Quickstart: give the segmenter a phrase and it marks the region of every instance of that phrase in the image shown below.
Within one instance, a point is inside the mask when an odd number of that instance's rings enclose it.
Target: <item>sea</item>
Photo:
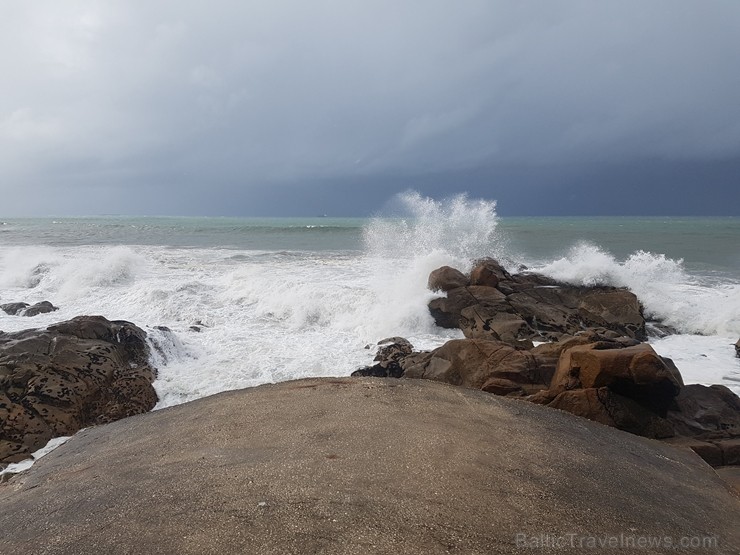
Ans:
[[[84,313],[131,321],[147,331],[158,376],[154,384],[160,399],[158,409],[224,391],[305,377],[346,376],[359,367],[371,364],[377,342],[393,335],[407,338],[419,349],[432,349],[462,333],[435,327],[426,304],[437,295],[426,288],[429,271],[446,264],[468,271],[474,260],[491,255],[513,269],[523,266],[569,283],[624,286],[636,293],[649,317],[675,329],[675,334],[649,339],[657,352],[674,360],[687,383],[724,384],[740,394],[740,359],[735,357],[734,343],[740,338],[740,218],[633,217],[498,217],[495,202],[459,196],[437,201],[409,191],[390,200],[385,211],[372,218],[342,218],[320,215],[308,218],[146,217],[132,216],[0,218],[0,303],[51,301],[59,311],[28,318],[0,313],[0,329],[7,332],[46,326]]]

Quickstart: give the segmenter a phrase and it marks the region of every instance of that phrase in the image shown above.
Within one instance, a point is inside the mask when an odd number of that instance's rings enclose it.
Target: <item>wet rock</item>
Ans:
[[[51,302],[47,301],[42,301],[29,307],[23,311],[22,315],[31,317],[39,314],[52,312],[58,310],[58,307],[53,306]]]
[[[50,301],[42,301],[32,305],[24,302],[10,303],[0,305],[0,309],[10,315],[15,315],[32,317],[44,313],[52,312],[58,310]]]
[[[401,364],[405,357],[413,353],[413,345],[406,338],[396,337],[382,339],[378,344],[379,348],[374,359],[377,363],[374,365],[361,368],[355,371],[350,375],[353,377],[383,377],[400,378],[403,374],[404,370]]]
[[[463,273],[446,265],[431,272],[428,279],[428,288],[433,291],[448,291],[453,289],[467,286],[469,281],[467,277]]]
[[[586,389],[607,387],[612,391],[637,402],[656,414],[664,416],[683,385],[681,377],[672,365],[667,364],[648,344],[641,344],[620,348],[612,348],[612,343],[593,343],[566,349],[560,356],[556,372],[551,383],[550,389],[557,392],[576,389]]]
[[[555,341],[563,335],[572,335],[584,330],[596,328],[611,330],[618,335],[643,340],[647,337],[646,325],[641,306],[635,295],[626,289],[610,287],[581,287],[560,283],[548,277],[532,273],[510,275],[496,260],[488,259],[477,264],[471,273],[470,286],[448,289],[446,298],[431,300],[429,310],[439,327],[460,328],[467,337],[479,339],[484,338],[514,342],[525,339]],[[431,273],[442,272],[449,273],[452,269],[445,267]]]
[[[157,371],[148,364],[148,349],[145,332],[129,322],[111,321],[99,316],[82,316],[39,330],[28,330],[0,335],[0,462],[17,462],[44,445],[50,438],[72,434],[84,427],[107,422],[151,410],[158,400],[152,385]]]
[[[8,303],[0,305],[0,309],[4,311],[7,315],[18,315],[28,307],[31,306],[27,303],[23,302],[16,302],[14,303]]]

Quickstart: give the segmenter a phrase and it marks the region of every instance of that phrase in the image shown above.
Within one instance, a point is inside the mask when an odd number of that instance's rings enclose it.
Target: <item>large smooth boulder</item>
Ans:
[[[641,344],[620,348],[604,348],[599,342],[566,349],[561,355],[550,388],[554,393],[569,390],[607,387],[612,391],[636,401],[661,416],[665,416],[666,412],[683,385],[681,377],[673,365],[658,355],[649,344]]]
[[[740,540],[740,501],[710,467],[692,452],[624,433],[559,411],[429,381],[327,378],[290,382],[225,393],[83,431],[21,475],[0,486],[0,552],[90,555],[104,553],[199,554],[203,553],[244,554],[312,553],[339,554],[508,554],[561,552],[537,546],[544,534],[569,535],[577,541],[592,537],[661,538],[708,537],[718,553],[736,553]],[[649,555],[697,552],[693,548],[668,549],[652,545],[635,551]],[[576,544],[573,553],[599,552]]]
[[[429,304],[429,309],[438,326],[446,328],[461,328],[461,313],[465,308],[475,306],[498,307],[502,310],[510,309],[506,303],[504,294],[494,288],[481,286],[470,286],[457,288],[447,291],[447,296],[431,300]]]
[[[456,269],[448,266],[443,266],[431,272],[428,278],[428,288],[433,291],[447,291],[458,288],[467,286],[469,282],[468,278],[463,273]]]
[[[157,371],[148,364],[149,351],[145,332],[129,322],[111,321],[99,316],[82,316],[49,327],[45,330],[29,330],[13,333],[0,333],[0,463],[16,462],[26,458],[53,437],[70,435],[84,427],[104,423],[151,410],[158,400],[152,385]]]

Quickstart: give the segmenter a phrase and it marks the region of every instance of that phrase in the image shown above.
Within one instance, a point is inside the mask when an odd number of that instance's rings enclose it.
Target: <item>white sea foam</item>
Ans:
[[[740,284],[729,282],[721,284],[707,282],[696,276],[691,276],[685,271],[682,260],[673,260],[662,255],[638,251],[621,262],[604,250],[590,243],[580,243],[571,249],[568,255],[536,269],[563,282],[586,285],[611,285],[630,288],[642,302],[648,316],[658,319],[684,333],[731,337],[740,335]]]
[[[140,246],[92,246],[0,248],[0,302],[51,300],[61,310],[30,319],[0,314],[0,329],[7,331],[43,326],[85,313],[132,321],[147,330],[159,376],[155,384],[163,407],[225,390],[308,376],[347,375],[357,367],[371,363],[374,351],[364,347],[390,335],[406,336],[418,348],[432,348],[453,337],[461,337],[460,331],[436,329],[426,304],[435,295],[425,288],[429,272],[444,264],[467,270],[475,259],[490,255],[508,262],[507,243],[499,231],[494,202],[470,200],[462,196],[441,203],[410,192],[395,199],[392,213],[373,219],[364,230],[365,251],[320,252],[195,249]],[[595,245],[576,245],[568,257],[538,265],[545,272],[564,281],[589,284],[604,283],[631,287],[651,313],[687,333],[705,333],[719,338],[726,347],[728,335],[738,336],[738,284],[708,286],[686,273],[681,262],[641,251],[621,262]],[[679,368],[695,379],[710,372],[678,342],[660,344],[661,354],[680,359]],[[718,342],[715,353],[723,359],[720,380],[732,375],[732,350],[722,351]],[[687,345],[692,336],[680,336]]]
[[[55,449],[67,442],[71,436],[61,436],[52,439],[43,447],[32,453],[29,458],[19,462],[10,464],[0,471],[0,476],[7,474],[14,474],[22,472],[32,467],[35,462]]]

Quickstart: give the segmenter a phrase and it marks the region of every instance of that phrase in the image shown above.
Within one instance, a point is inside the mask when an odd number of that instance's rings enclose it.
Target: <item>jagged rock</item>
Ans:
[[[505,310],[512,310],[504,303],[498,306],[475,305],[464,308],[460,313],[459,326],[466,338],[475,339],[490,339],[512,343],[516,343],[522,338],[528,338],[536,335],[524,319],[514,313]]]
[[[493,287],[475,286],[469,286],[453,289],[447,292],[447,297],[433,299],[429,304],[429,310],[438,326],[446,328],[461,328],[461,313],[465,308],[474,306],[497,307],[501,310],[512,310],[505,302],[505,295]]]
[[[433,291],[447,291],[458,288],[467,286],[469,282],[468,278],[464,274],[458,270],[448,266],[443,266],[431,272],[428,279],[428,288]]]
[[[53,437],[73,434],[83,427],[108,422],[150,410],[158,400],[152,384],[157,371],[148,364],[148,349],[145,332],[129,322],[107,320],[99,316],[82,316],[49,327],[45,330],[31,330],[0,334],[0,462],[14,462],[25,458]]]
[[[740,357],[740,338],[735,344],[735,349],[736,355],[739,359]]]
[[[496,260],[488,259],[479,263],[471,273],[470,286],[448,289],[446,298],[434,299],[428,305],[438,327],[461,328],[467,338],[484,338],[514,342],[525,339],[556,341],[563,335],[571,335],[587,329],[600,328],[612,330],[618,335],[644,340],[647,336],[642,307],[634,294],[625,289],[610,287],[581,287],[560,283],[548,277],[532,273],[510,275]],[[430,280],[436,280],[436,272],[451,272],[448,266],[431,273]]]
[[[383,377],[400,378],[404,371],[401,363],[404,358],[413,353],[413,345],[406,338],[394,337],[381,340],[378,344],[379,348],[374,359],[378,364],[358,369],[351,374],[352,377]]]

